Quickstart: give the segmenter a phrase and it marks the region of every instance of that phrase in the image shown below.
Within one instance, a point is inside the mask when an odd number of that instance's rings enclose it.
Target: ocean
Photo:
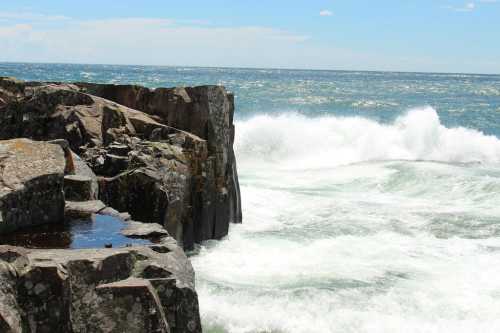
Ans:
[[[251,69],[0,63],[0,75],[28,80],[133,83],[150,87],[187,85],[222,84],[236,95],[236,150],[241,185],[244,224],[231,226],[230,235],[220,241],[208,241],[190,255],[195,270],[204,330],[208,332],[500,332],[500,75],[492,75]]]

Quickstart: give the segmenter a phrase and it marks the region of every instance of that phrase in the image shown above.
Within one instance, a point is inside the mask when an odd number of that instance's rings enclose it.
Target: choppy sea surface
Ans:
[[[500,332],[500,75],[482,75],[328,71],[78,65],[0,64],[0,75],[30,80],[83,81],[142,84],[150,87],[183,85],[222,84],[236,94],[236,149],[243,201],[244,224],[232,226],[228,238],[203,244],[191,257],[195,269],[204,330],[210,332]]]

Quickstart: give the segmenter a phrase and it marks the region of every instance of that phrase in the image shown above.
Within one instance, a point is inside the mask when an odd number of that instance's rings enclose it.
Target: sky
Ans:
[[[372,1],[366,0],[175,0],[121,0],[117,1],[103,0],[70,1],[66,0],[0,0],[0,62],[45,62],[187,66],[371,70],[500,74],[500,0],[398,0]]]

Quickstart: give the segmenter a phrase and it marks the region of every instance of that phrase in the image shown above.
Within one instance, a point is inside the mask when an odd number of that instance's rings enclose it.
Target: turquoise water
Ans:
[[[270,70],[120,66],[41,65],[0,64],[0,74],[32,80],[87,81],[142,84],[150,87],[222,83],[236,95],[236,151],[242,189],[244,224],[232,226],[229,236],[223,240],[206,242],[191,258],[195,268],[204,330],[211,332],[500,332],[500,170],[500,76],[402,73]]]

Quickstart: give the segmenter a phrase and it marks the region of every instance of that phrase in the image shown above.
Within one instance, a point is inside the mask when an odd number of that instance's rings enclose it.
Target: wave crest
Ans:
[[[310,118],[297,114],[284,114],[276,116],[260,115],[245,121],[237,122],[237,135],[234,150],[243,164],[278,163],[279,166],[287,168],[322,168],[365,161],[396,160],[429,160],[454,163],[480,162],[485,163],[500,163],[500,141],[497,137],[486,135],[476,130],[461,127],[447,128],[442,124],[436,111],[431,106],[412,110],[399,117],[391,124],[383,124],[361,117],[339,117],[331,116],[316,118]]]

